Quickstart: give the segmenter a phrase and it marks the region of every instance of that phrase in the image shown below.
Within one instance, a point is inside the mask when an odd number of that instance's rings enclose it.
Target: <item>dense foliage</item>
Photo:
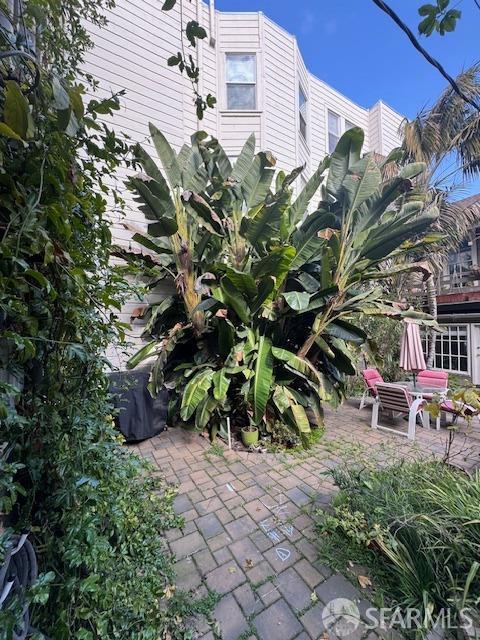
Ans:
[[[478,472],[471,478],[466,474],[443,464],[431,462],[398,462],[381,469],[374,463],[354,463],[350,460],[348,464],[340,465],[332,474],[341,491],[334,500],[332,514],[322,516],[321,531],[330,538],[333,548],[343,550],[344,557],[358,560],[371,567],[374,586],[384,591],[389,604],[416,609],[421,613],[418,631],[423,635],[429,630],[442,609],[450,610],[452,624],[468,626],[468,619],[480,620],[478,596],[480,592],[480,522],[479,515],[480,493],[480,476]]]
[[[428,323],[424,316],[385,299],[380,282],[400,272],[424,269],[421,265],[406,263],[392,269],[384,268],[387,257],[407,255],[435,238],[422,236],[436,218],[436,207],[425,207],[421,194],[412,187],[412,179],[423,171],[423,163],[407,164],[396,179],[384,181],[372,153],[362,156],[363,131],[355,127],[344,134],[332,156],[326,158],[294,201],[291,187],[304,168],[300,167],[288,175],[275,171],[275,159],[269,152],[254,154],[255,140],[251,135],[233,167],[217,141],[197,133],[177,156],[161,133],[151,125],[152,137],[163,166],[163,173],[142,147],[136,147],[136,159],[144,171],[129,181],[149,222],[148,235],[138,232],[133,239],[145,247],[144,270],[153,287],[162,279],[173,278],[178,293],[148,308],[146,332],[154,337],[130,362],[131,366],[156,355],[152,371],[152,391],[164,384],[173,392],[170,412],[186,422],[193,418],[198,429],[209,425],[216,431],[229,414],[237,427],[254,425],[271,434],[279,423],[285,423],[307,441],[310,428],[321,424],[321,402],[339,403],[344,395],[344,375],[354,373],[354,348],[368,339],[358,322],[359,315],[409,316]],[[321,184],[323,193],[316,207],[309,206]],[[138,266],[139,255],[122,255]]]
[[[102,3],[76,0],[70,3],[27,2],[26,20],[33,15],[43,19],[42,58],[65,64],[65,78],[42,65],[38,85],[32,84],[38,66],[28,57],[17,55],[5,59],[0,93],[0,511],[5,528],[0,534],[1,558],[11,544],[11,533],[28,527],[39,557],[41,578],[28,597],[33,604],[33,623],[52,639],[81,639],[189,637],[174,605],[171,564],[164,540],[164,529],[176,523],[172,510],[172,491],[161,482],[146,479],[145,466],[122,447],[112,423],[104,354],[107,345],[121,338],[123,327],[115,322],[115,313],[129,289],[122,275],[109,264],[111,237],[106,211],[106,197],[115,202],[116,194],[107,190],[108,179],[128,150],[100,120],[118,107],[118,98],[83,101],[83,88],[65,79],[73,77],[78,56],[89,41],[79,22],[69,23],[70,31],[58,32],[62,16],[68,18],[72,12],[95,21]],[[21,603],[12,598],[3,603],[0,613],[0,638],[9,640]],[[1,30],[1,49],[29,52],[27,31]]]

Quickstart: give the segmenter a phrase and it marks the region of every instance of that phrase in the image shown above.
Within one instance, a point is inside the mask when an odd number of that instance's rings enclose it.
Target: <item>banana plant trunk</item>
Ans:
[[[427,304],[430,315],[436,320],[438,312],[437,305],[437,290],[434,275],[432,274],[425,282],[426,290]],[[428,353],[426,365],[428,370],[433,367],[435,361],[436,345],[436,333],[434,329],[432,329],[431,338],[428,348]]]

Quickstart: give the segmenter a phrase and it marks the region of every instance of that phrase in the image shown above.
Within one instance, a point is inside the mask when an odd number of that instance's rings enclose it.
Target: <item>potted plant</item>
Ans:
[[[257,444],[259,437],[259,432],[257,427],[253,425],[249,425],[242,428],[241,433],[242,441],[246,448],[247,447]]]

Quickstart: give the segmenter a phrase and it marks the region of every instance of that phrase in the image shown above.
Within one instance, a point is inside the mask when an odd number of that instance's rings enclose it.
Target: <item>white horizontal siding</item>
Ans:
[[[399,114],[386,104],[381,101],[381,109],[382,119],[381,123],[382,141],[382,151],[384,155],[388,155],[390,151],[401,144],[400,129],[405,118]]]
[[[316,169],[323,160],[326,154],[327,147],[326,136],[325,105],[321,82],[316,78],[312,76],[310,84],[310,138],[311,160],[312,171]]]
[[[271,151],[277,157],[277,166],[286,171],[292,170],[297,165],[296,150],[296,104],[297,100],[295,63],[295,40],[274,23],[267,18],[263,16],[264,77],[264,146]]]
[[[381,120],[381,105],[378,101],[369,111],[369,126],[370,146],[370,150],[380,154],[382,154],[382,143]]]
[[[240,51],[247,52],[258,49],[260,45],[259,13],[229,13],[217,12],[218,30],[220,34],[219,45],[224,51]]]
[[[163,12],[157,0],[116,0],[115,8],[105,11],[109,24],[103,29],[89,23],[88,28],[95,46],[86,56],[84,71],[93,75],[100,83],[93,97],[100,99],[125,90],[120,109],[113,117],[101,116],[99,121],[114,129],[120,137],[129,143],[140,142],[157,161],[154,147],[149,139],[148,123],[153,122],[177,150],[199,128],[218,138],[231,158],[237,157],[247,137],[254,132],[258,149],[269,150],[277,157],[277,168],[287,171],[306,163],[305,178],[315,170],[326,154],[328,139],[326,128],[327,108],[363,128],[366,136],[365,151],[370,149],[386,154],[399,143],[398,132],[402,117],[381,101],[369,110],[359,106],[308,72],[294,37],[260,13],[230,13],[214,12],[212,22],[209,7],[201,0],[183,2],[183,28],[189,19],[197,19],[207,31],[207,37],[193,49],[187,46],[186,53],[191,53],[200,68],[199,92],[205,97],[209,92],[218,99],[218,107],[207,110],[201,123],[197,120],[190,81],[175,68],[167,67],[167,59],[181,49],[181,24],[179,4],[171,11]],[[257,111],[243,113],[225,111],[224,54],[230,51],[257,54]],[[127,169],[120,169],[115,178],[107,178],[106,183],[116,187],[126,202],[123,214],[110,202],[113,241],[126,248],[139,249],[131,239],[131,232],[124,227],[126,222],[146,231],[147,223],[124,183],[130,173]],[[299,84],[307,96],[307,141],[303,140],[299,132],[298,103]],[[119,317],[128,322],[135,301],[130,301]],[[140,328],[136,321],[132,336],[137,345]]]
[[[259,150],[259,142],[261,139],[261,115],[258,113],[249,113],[241,114],[225,111],[220,113],[220,140],[225,151],[229,157],[234,157],[238,156],[246,140],[252,132],[255,134],[257,151]]]

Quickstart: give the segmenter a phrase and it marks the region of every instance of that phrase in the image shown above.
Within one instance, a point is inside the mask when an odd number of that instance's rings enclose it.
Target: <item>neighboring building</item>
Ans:
[[[254,131],[258,150],[269,150],[276,156],[278,168],[288,171],[303,164],[307,167],[297,182],[299,188],[335,145],[345,130],[353,126],[361,126],[365,132],[365,150],[387,155],[400,141],[398,133],[403,117],[380,100],[370,109],[359,106],[310,73],[306,68],[295,38],[261,13],[224,13],[215,10],[213,0],[208,4],[200,0],[178,2],[174,10],[163,12],[159,0],[116,0],[116,7],[106,12],[107,28],[90,27],[90,32],[95,45],[86,58],[85,70],[99,80],[99,89],[94,97],[105,97],[125,89],[122,107],[112,120],[115,130],[129,136],[131,142],[141,142],[155,158],[155,150],[149,142],[148,122],[153,122],[166,136],[177,151],[195,130],[204,130],[218,138],[231,159],[235,160],[248,136]],[[207,110],[202,121],[196,118],[191,82],[174,67],[167,67],[167,59],[181,49],[181,27],[194,18],[207,30],[208,36],[194,49],[188,48],[200,69],[200,93],[216,95],[217,107]],[[122,182],[126,175],[119,172],[116,186],[122,191],[127,204],[126,218],[112,212],[113,238],[119,245],[134,247],[124,221],[146,228],[145,221]],[[138,302],[127,305],[122,317],[126,322]],[[122,360],[110,354],[116,363]]]
[[[474,227],[455,253],[450,254],[437,281],[438,322],[446,331],[436,337],[436,350],[435,367],[457,374],[469,376],[474,384],[480,385],[480,193],[457,203],[467,208],[478,208],[478,226]]]

